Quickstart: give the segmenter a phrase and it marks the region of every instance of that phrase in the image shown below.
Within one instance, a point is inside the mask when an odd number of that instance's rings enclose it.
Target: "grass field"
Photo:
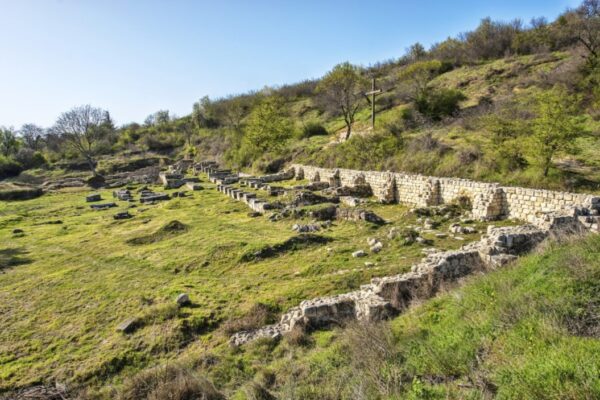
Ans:
[[[416,216],[400,205],[382,205],[372,202],[366,206],[390,222],[380,227],[369,223],[339,222],[319,232],[329,243],[309,246],[259,261],[241,262],[242,256],[266,245],[280,243],[296,234],[289,229],[297,220],[268,221],[266,217],[252,218],[246,205],[235,201],[214,190],[211,184],[203,183],[207,190],[195,192],[191,196],[149,205],[116,201],[119,207],[94,212],[84,200],[88,190],[76,189],[50,193],[33,200],[0,203],[0,390],[6,390],[39,382],[57,382],[96,384],[121,380],[121,376],[168,359],[175,359],[188,355],[200,355],[211,349],[224,346],[228,338],[223,327],[224,323],[246,316],[257,303],[265,304],[272,314],[271,318],[306,299],[355,289],[373,277],[401,273],[422,257],[422,245],[405,246],[398,241],[386,240],[388,228],[416,224]],[[369,250],[366,240],[370,235],[383,239],[385,246],[381,253],[358,259],[352,258],[351,253],[359,249]],[[433,232],[422,235],[434,241],[433,246],[442,249],[458,248],[468,241],[479,239],[479,234],[467,235],[464,242],[450,238],[437,239]],[[128,335],[116,331],[117,325],[129,319],[135,319],[139,329]],[[190,307],[178,308],[175,302],[177,294],[186,292],[194,303]],[[113,214],[128,209],[134,218],[118,221],[113,219]],[[184,224],[181,230],[165,229],[172,220]],[[105,201],[113,201],[111,191],[104,189],[101,193]],[[450,221],[445,221],[438,229],[446,232]],[[365,268],[364,261],[375,262],[375,267]]]

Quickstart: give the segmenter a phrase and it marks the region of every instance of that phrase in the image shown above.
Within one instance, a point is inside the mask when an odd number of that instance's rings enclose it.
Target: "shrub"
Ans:
[[[325,127],[322,125],[318,123],[311,122],[311,123],[306,124],[303,128],[301,132],[301,138],[308,138],[314,136],[318,136],[327,135],[329,134]]]
[[[203,400],[222,400],[226,398],[216,390],[210,381],[195,374],[187,368],[178,364],[171,364],[142,371],[125,382],[123,388],[119,394],[118,399],[123,400],[136,400],[140,399],[157,400],[190,400],[194,399]]]
[[[285,334],[285,339],[287,343],[293,346],[307,346],[313,343],[311,338],[303,328],[302,326],[296,325],[292,330]]]
[[[439,89],[437,90],[429,90],[427,91],[416,99],[415,104],[418,111],[422,114],[436,121],[440,121],[443,117],[455,115],[460,108],[458,103],[466,99],[465,95],[460,91],[453,89]]]
[[[274,307],[263,303],[256,303],[242,318],[233,318],[227,321],[223,324],[223,328],[226,334],[230,335],[237,332],[259,328],[270,323],[274,322],[275,314]]]
[[[42,153],[28,148],[20,148],[14,157],[15,161],[20,164],[25,169],[40,168],[47,165],[47,161]]]
[[[11,158],[0,155],[0,179],[3,179],[9,177],[18,175],[23,169],[21,165],[17,162]]]

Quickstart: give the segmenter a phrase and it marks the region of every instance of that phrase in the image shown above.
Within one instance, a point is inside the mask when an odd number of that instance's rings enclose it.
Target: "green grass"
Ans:
[[[344,329],[312,333],[312,344],[306,347],[291,346],[285,340],[278,344],[267,341],[250,345],[237,353],[220,354],[216,365],[207,372],[221,387],[230,385],[232,392],[241,381],[251,379],[284,398],[321,399],[445,399],[449,398],[472,399],[595,399],[600,397],[600,323],[597,318],[600,302],[600,236],[593,236],[560,245],[552,245],[545,252],[524,257],[517,264],[484,276],[472,277],[467,284],[413,308],[406,314],[379,326],[354,326]],[[247,398],[238,391],[235,398]]]
[[[357,288],[374,277],[402,273],[423,256],[420,245],[403,246],[401,242],[388,240],[385,235],[390,227],[416,224],[416,218],[403,206],[371,203],[366,206],[389,221],[388,225],[380,227],[367,223],[339,222],[317,233],[331,241],[285,252],[262,260],[242,262],[242,256],[252,250],[283,243],[296,234],[290,227],[299,220],[288,219],[270,223],[266,217],[252,218],[248,207],[216,191],[210,183],[205,190],[193,193],[191,197],[174,199],[154,205],[137,204],[131,208],[128,203],[117,201],[118,207],[103,211],[92,211],[84,198],[89,191],[81,189],[67,189],[46,194],[40,198],[18,202],[0,202],[0,344],[0,391],[40,382],[68,382],[72,384],[100,385],[120,381],[121,377],[151,365],[188,356],[199,356],[212,349],[227,348],[227,337],[221,329],[222,322],[244,316],[257,302],[267,304],[279,314],[305,299],[344,292]],[[360,259],[351,258],[351,253],[358,249],[368,250],[367,237],[382,238],[386,247],[381,253]],[[457,248],[469,241],[480,238],[478,234],[466,237],[467,241],[434,238],[433,246],[443,249]],[[120,323],[132,317],[140,323],[140,328],[129,336],[115,330]],[[188,293],[193,305],[178,310],[173,307],[177,294]],[[112,217],[116,212],[128,210],[134,218],[116,221]],[[170,230],[171,221],[180,221],[184,229]],[[104,200],[114,201],[109,190],[101,190]],[[439,229],[445,232],[452,221],[445,221]],[[375,262],[375,267],[365,268],[364,261]],[[24,234],[12,234],[18,227]]]

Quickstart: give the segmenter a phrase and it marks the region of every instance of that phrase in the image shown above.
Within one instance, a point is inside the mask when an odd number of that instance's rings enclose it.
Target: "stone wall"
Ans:
[[[341,325],[350,320],[355,320],[371,322],[388,318],[402,312],[412,304],[435,296],[445,285],[452,284],[464,277],[476,272],[483,272],[500,267],[515,259],[519,255],[529,251],[547,237],[550,232],[530,225],[518,227],[505,227],[497,228],[490,226],[487,233],[480,241],[466,245],[460,250],[440,252],[428,255],[419,263],[413,266],[410,272],[398,275],[372,279],[370,283],[361,286],[360,290],[333,296],[322,297],[303,301],[282,316],[279,323],[254,330],[238,332],[231,337],[230,342],[235,347],[259,338],[277,338],[299,325],[302,329]]]
[[[302,176],[311,181],[339,182],[342,186],[353,186],[357,180],[362,181],[371,186],[374,195],[382,202],[396,202],[418,207],[435,205],[452,202],[461,198],[468,199],[472,205],[473,216],[478,219],[489,220],[504,218],[520,219],[532,223],[538,223],[541,215],[555,213],[571,214],[573,210],[585,209],[596,210],[600,208],[600,197],[590,195],[534,189],[501,186],[497,183],[488,183],[456,178],[441,178],[412,174],[342,169],[331,169],[295,164],[291,166],[298,176]]]

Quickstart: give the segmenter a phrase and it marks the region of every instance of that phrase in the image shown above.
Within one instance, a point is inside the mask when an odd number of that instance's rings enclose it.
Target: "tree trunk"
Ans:
[[[544,167],[543,176],[546,177],[548,176],[549,170],[551,166],[551,157],[547,157],[545,160]]]
[[[96,169],[95,163],[93,159],[90,157],[86,157],[87,162],[94,177],[98,175]]]
[[[351,133],[352,123],[346,122],[347,128],[347,129],[345,137],[345,141],[347,141],[350,137]]]

